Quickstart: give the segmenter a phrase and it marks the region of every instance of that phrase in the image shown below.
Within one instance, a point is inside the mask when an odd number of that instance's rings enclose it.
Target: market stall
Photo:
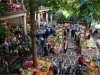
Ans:
[[[99,75],[100,73],[100,58],[93,58],[85,57],[85,63],[83,64],[86,64],[82,66],[83,74],[86,75]]]
[[[81,50],[82,55],[88,56],[91,57],[98,57],[98,49],[92,37],[89,38],[91,39],[85,39],[84,42],[81,38],[81,41],[83,41],[81,45],[82,51]]]
[[[48,42],[53,48],[53,52],[51,53],[56,54],[57,54],[62,50],[63,46],[64,37],[63,34],[63,26],[59,26],[55,28],[56,32],[56,36],[53,36],[53,35],[48,38]]]
[[[23,67],[27,67],[22,70],[22,75],[33,75],[36,71],[36,75],[53,75],[52,74],[51,70],[50,72],[49,69],[52,64],[51,61],[44,59],[38,59],[38,67],[37,68],[33,68],[33,64],[32,60],[28,60],[25,62],[24,63],[25,66]],[[49,73],[50,74],[48,74],[48,73]]]
[[[81,32],[80,37],[80,41],[81,53],[85,58],[85,63],[84,61],[85,67],[83,64],[83,71],[84,75],[99,75],[100,73],[100,61],[98,49],[94,40],[89,31],[88,29],[87,31],[86,24],[87,23],[81,22],[80,25],[80,29],[81,27],[80,31],[81,29],[80,34]]]

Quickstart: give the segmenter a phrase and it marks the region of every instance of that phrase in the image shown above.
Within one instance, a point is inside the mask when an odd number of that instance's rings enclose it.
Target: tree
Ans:
[[[100,3],[99,0],[24,0],[26,7],[30,13],[30,21],[31,27],[32,41],[32,51],[34,67],[36,67],[37,63],[36,53],[35,46],[35,36],[36,32],[34,31],[36,31],[35,18],[35,12],[38,11],[41,6],[44,6],[49,7],[53,10],[51,11],[54,12],[57,10],[62,9],[69,11],[70,11],[72,17],[73,16],[77,18],[79,18],[79,20],[84,19],[88,22],[91,22],[92,19],[94,19],[98,20],[100,16],[100,7],[99,9],[100,5],[99,7]]]
[[[37,63],[37,56],[36,53],[37,55],[35,48],[36,50],[35,38],[36,40],[35,34],[36,36],[36,30],[35,17],[35,12],[38,11],[41,6],[44,6],[49,7],[55,10],[57,10],[61,8],[64,4],[63,3],[67,0],[24,0],[25,5],[27,9],[30,13],[30,21],[31,29],[32,43],[32,52],[33,60],[33,64],[34,68],[36,68],[38,64]]]
[[[3,43],[5,39],[7,34],[6,35],[5,29],[1,24],[0,27],[0,44],[2,44]]]
[[[94,20],[99,20],[100,18],[100,12],[99,14],[100,10],[99,6],[100,8],[100,4],[99,0],[75,0],[73,7],[74,5],[73,9],[72,7],[73,16],[77,16],[75,17],[80,20],[81,19],[83,19],[87,21],[87,23],[89,23],[93,20],[96,19]],[[76,5],[76,6],[75,7],[75,5]]]
[[[32,56],[33,62],[33,67],[36,68],[37,68],[37,64],[38,66],[37,61],[37,56],[36,53],[37,55],[36,50],[36,42],[35,44],[36,40],[35,42],[36,38],[35,36],[36,34],[36,30],[35,17],[35,10],[36,12],[35,5],[35,0],[29,0],[29,5],[30,19],[31,31],[32,41],[31,39],[32,43],[32,54],[33,58]]]

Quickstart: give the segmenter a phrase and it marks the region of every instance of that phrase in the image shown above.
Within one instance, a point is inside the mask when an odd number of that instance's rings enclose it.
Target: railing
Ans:
[[[1,9],[5,11],[5,14],[4,12],[0,12],[0,17],[2,17],[8,15],[9,15],[20,12],[25,11],[24,9],[25,9],[23,5],[24,4],[17,4],[11,3],[13,4],[6,3],[8,4],[4,4],[5,9]]]

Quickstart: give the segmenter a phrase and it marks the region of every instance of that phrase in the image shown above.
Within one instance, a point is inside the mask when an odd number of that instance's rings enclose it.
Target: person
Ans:
[[[12,53],[12,44],[10,39],[8,40],[9,48],[9,53]]]
[[[96,43],[99,50],[100,52],[100,39],[97,39]]]
[[[58,75],[58,68],[55,62],[53,64],[53,75]]]
[[[79,64],[82,66],[83,66],[85,61],[85,58],[82,54],[78,59]]]
[[[76,30],[73,28],[71,31],[71,38],[74,40]]]
[[[66,40],[66,36],[67,34],[66,29],[63,30],[64,34],[64,40]]]
[[[48,56],[48,52],[47,47],[48,46],[44,45],[44,56]]]
[[[69,35],[69,28],[67,28],[67,32]]]
[[[82,69],[80,64],[77,64],[75,68],[75,75],[83,75]]]
[[[68,48],[68,42],[66,40],[63,45],[64,47],[64,52],[65,54]]]
[[[70,64],[67,68],[66,72],[65,70],[65,75],[71,75],[71,66]]]
[[[21,46],[19,46],[18,53],[19,58],[20,56],[20,61],[22,65],[23,63],[23,58],[24,54],[23,56],[23,51]]]
[[[40,38],[41,44],[42,49],[44,47],[45,39],[44,41],[43,37]]]
[[[91,27],[89,30],[90,35],[92,35],[92,31],[93,32]]]
[[[16,44],[17,40],[16,36],[13,36],[12,41],[13,50],[15,48],[17,43]]]
[[[3,63],[3,67],[7,75],[8,72],[9,73],[8,63],[4,58]]]
[[[3,47],[6,53],[9,53],[9,44],[6,39],[3,44]]]
[[[76,36],[75,40],[77,45],[79,46],[80,40],[80,32],[76,32],[75,34]]]
[[[61,59],[60,63],[59,61],[59,74],[63,74],[64,72],[64,59]]]

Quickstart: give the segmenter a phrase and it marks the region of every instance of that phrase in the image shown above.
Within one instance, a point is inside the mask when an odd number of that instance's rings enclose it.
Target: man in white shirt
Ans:
[[[99,50],[100,52],[100,40],[99,38],[96,42]]]
[[[100,47],[100,39],[98,39],[97,42]]]

